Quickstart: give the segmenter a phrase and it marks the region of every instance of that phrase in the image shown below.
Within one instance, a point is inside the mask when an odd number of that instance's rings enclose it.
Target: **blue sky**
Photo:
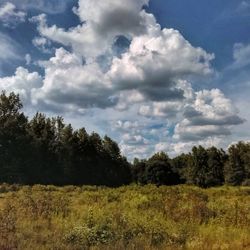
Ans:
[[[226,148],[230,144],[239,140],[249,140],[249,125],[250,113],[247,108],[250,89],[250,0],[197,1],[193,0],[108,0],[104,2],[96,0],[70,0],[64,1],[32,0],[28,1],[8,0],[0,0],[0,89],[18,92],[24,102],[26,115],[31,115],[38,110],[49,115],[62,115],[76,127],[86,127],[89,132],[94,130],[103,135],[108,134],[119,142],[123,153],[131,159],[135,157],[146,157],[158,150],[163,150],[172,155],[188,151],[193,145],[200,144],[207,147],[213,145]]]

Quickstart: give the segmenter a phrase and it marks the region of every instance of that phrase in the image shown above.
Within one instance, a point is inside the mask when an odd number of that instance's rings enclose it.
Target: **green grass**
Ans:
[[[227,187],[213,188],[205,190],[188,186],[162,187],[158,188],[152,185],[142,187],[133,185],[116,189],[84,186],[80,187],[69,186],[60,188],[52,186],[10,186],[5,184],[0,186],[0,249],[31,249],[35,250],[52,249],[68,249],[72,250],[83,249],[163,249],[211,249],[215,250],[230,249],[235,250],[250,249],[250,187]]]

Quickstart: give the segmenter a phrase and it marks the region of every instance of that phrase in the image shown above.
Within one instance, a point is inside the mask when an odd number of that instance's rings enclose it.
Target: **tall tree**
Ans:
[[[15,95],[14,93],[6,94],[6,92],[2,92],[0,96],[0,182],[6,182],[13,183],[17,182],[21,183],[25,182],[25,169],[27,164],[28,142],[28,138],[26,133],[27,119],[24,114],[20,111],[23,107],[19,97],[19,95]]]
[[[225,166],[225,173],[226,183],[230,184],[231,185],[240,185],[246,180],[250,178],[249,174],[250,170],[249,171],[250,159],[250,145],[249,143],[239,142],[238,144],[234,145],[231,146],[228,151],[229,155],[228,161],[227,162]]]
[[[188,183],[189,183],[203,187],[206,187],[207,185],[206,180],[206,176],[209,171],[208,164],[208,154],[206,150],[201,146],[197,147],[193,147],[192,152],[192,156],[189,162],[187,163],[189,164],[187,174],[187,179]]]
[[[137,162],[134,166],[134,173],[138,172],[141,175],[137,177],[137,181],[139,181],[143,184],[148,183],[150,183],[158,185],[174,185],[179,183],[180,181],[178,174],[174,172],[171,165],[170,160],[167,154],[163,152],[159,152],[161,153],[157,153],[147,160],[148,161],[142,162]],[[145,171],[142,174],[141,171]]]
[[[210,147],[212,148],[207,149],[208,157],[208,170],[206,174],[205,184],[207,187],[223,185],[224,181],[224,166],[227,159],[227,156],[225,152],[221,149],[220,150],[214,147]]]

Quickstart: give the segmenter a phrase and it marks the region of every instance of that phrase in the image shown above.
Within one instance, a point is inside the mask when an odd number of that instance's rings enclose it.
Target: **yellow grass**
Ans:
[[[156,187],[152,185],[142,187],[134,185],[115,189],[95,187],[79,187],[69,186],[65,187],[43,186],[37,185],[32,187],[11,185],[0,185],[0,249],[30,249],[34,250],[53,249],[68,249],[72,250],[83,249],[151,249],[200,249],[215,250],[230,249],[235,250],[250,249],[250,187],[223,187],[204,190],[194,187],[186,186],[164,187]]]

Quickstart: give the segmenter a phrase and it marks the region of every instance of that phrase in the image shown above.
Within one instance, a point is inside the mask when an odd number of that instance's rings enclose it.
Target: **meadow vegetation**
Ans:
[[[143,186],[133,185],[116,188],[111,188],[91,186],[68,186],[62,187],[37,185],[31,186],[26,186],[2,184],[0,188],[0,249],[67,249],[71,250],[90,249],[150,249],[216,249],[220,250],[225,249],[239,250],[244,249],[250,249],[250,187],[230,187],[226,186],[206,189],[186,185],[172,186],[171,187],[150,185]]]

